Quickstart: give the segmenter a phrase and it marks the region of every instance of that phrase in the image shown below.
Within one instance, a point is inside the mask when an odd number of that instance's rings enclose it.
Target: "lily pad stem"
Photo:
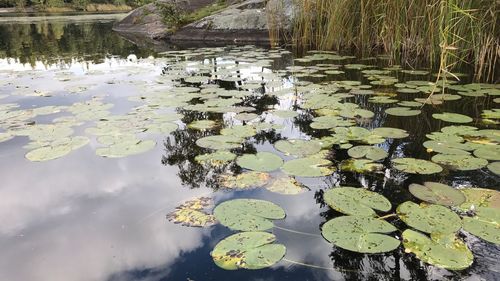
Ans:
[[[394,213],[393,214],[389,214],[381,217],[378,217],[378,219],[387,219],[388,218],[395,217],[398,215]]]

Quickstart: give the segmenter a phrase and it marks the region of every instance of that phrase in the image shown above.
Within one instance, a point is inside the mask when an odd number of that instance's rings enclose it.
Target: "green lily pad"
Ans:
[[[332,166],[332,162],[328,160],[320,158],[314,157],[308,157],[306,158],[301,158],[292,160],[285,162],[282,168],[284,172],[290,175],[304,177],[318,177],[330,175],[336,170]]]
[[[217,206],[214,210],[214,215],[221,224],[234,230],[245,231],[262,231],[270,229],[274,226],[272,220],[283,219],[285,218],[285,212],[281,207],[269,201],[253,199],[236,199],[232,200],[226,201]]]
[[[225,128],[221,130],[220,134],[232,137],[237,137],[244,138],[251,137],[257,134],[257,128],[251,125],[237,125],[229,128]]]
[[[255,119],[260,116],[254,113],[240,113],[236,115],[235,114],[234,118],[240,121],[250,121]]]
[[[460,143],[448,142],[443,142],[431,140],[423,143],[423,146],[427,148],[427,152],[435,152],[444,154],[459,155],[470,155],[470,153],[464,150],[457,148],[456,147],[461,147],[464,145]]]
[[[220,183],[222,187],[233,189],[243,189],[259,187],[264,186],[268,181],[270,176],[266,173],[257,172],[251,171],[252,172],[247,172],[236,175],[221,175],[220,179]]]
[[[396,228],[386,221],[374,218],[361,216],[342,216],[333,219],[325,223],[322,227],[322,234],[326,240],[339,247],[347,250],[362,253],[379,253],[392,251],[400,245],[400,241],[386,234],[396,231]]]
[[[137,142],[133,142],[119,143],[106,147],[96,148],[96,155],[109,158],[119,158],[139,154],[146,152],[154,148],[156,144],[156,142],[152,140],[138,140]]]
[[[411,158],[397,158],[392,160],[393,166],[396,169],[407,173],[418,174],[429,174],[440,173],[442,170],[441,166],[426,160]]]
[[[402,129],[396,128],[383,127],[379,127],[372,130],[372,133],[379,136],[386,138],[400,139],[405,138],[409,136],[408,132]]]
[[[385,158],[389,155],[386,151],[381,148],[372,146],[357,146],[353,147],[348,150],[348,155],[354,158],[361,158],[365,157],[374,161],[377,161]]]
[[[260,269],[272,266],[281,260],[284,256],[286,252],[286,246],[279,244],[271,244],[277,239],[273,234],[265,232],[244,232],[232,235],[219,242],[211,253],[211,255],[216,265],[226,270],[249,269]]]
[[[460,190],[466,196],[466,201],[460,205],[460,208],[466,211],[473,208],[483,207],[500,209],[500,192],[495,190],[482,188],[465,188]]]
[[[473,262],[473,255],[464,242],[459,239],[453,234],[440,234],[436,233],[431,235],[431,238],[419,232],[408,229],[403,232],[403,244],[405,248],[405,252],[415,254],[418,259],[435,266],[451,270],[462,270],[468,268]]]
[[[316,129],[331,129],[337,127],[347,127],[355,125],[355,122],[352,120],[345,120],[342,118],[338,116],[321,116],[313,119],[313,121],[310,125],[311,128]]]
[[[314,154],[320,151],[322,147],[321,146],[320,142],[313,140],[289,139],[291,140],[281,140],[274,143],[274,147],[278,150],[282,152],[287,155],[291,155],[299,157],[302,157]]]
[[[474,151],[473,154],[477,157],[483,159],[492,160],[496,161],[500,160],[500,145],[488,145],[480,148]]]
[[[490,163],[487,167],[490,171],[497,175],[500,175],[500,162],[492,162],[494,163]]]
[[[208,164],[212,166],[218,166],[232,161],[237,158],[236,154],[232,153],[228,151],[220,150],[219,150],[215,152],[196,156],[195,161],[201,164]]]
[[[406,117],[407,116],[415,116],[420,114],[421,112],[421,110],[416,109],[412,109],[408,107],[393,107],[385,110],[386,113],[390,115]]]
[[[454,113],[450,113],[447,112],[439,114],[437,113],[432,115],[433,118],[435,119],[442,120],[447,122],[456,123],[469,123],[473,121],[473,119],[468,116],[460,114]]]
[[[347,160],[342,161],[341,165],[341,169],[347,171],[349,171],[357,173],[366,173],[381,170],[385,167],[381,164],[377,163],[373,163],[372,160],[364,159],[349,159]]]
[[[500,209],[482,207],[478,207],[475,211],[475,217],[463,217],[463,226],[465,230],[487,241],[500,245]]]
[[[245,154],[237,158],[236,163],[240,166],[247,169],[263,172],[267,172],[275,170],[279,168],[283,165],[283,160],[278,156],[272,153],[268,152],[259,152],[256,154]]]
[[[446,207],[432,204],[430,205],[422,203],[421,205],[408,201],[399,205],[396,211],[400,219],[410,226],[423,232],[430,233],[438,232],[441,233],[453,233],[457,231],[461,228],[462,224],[458,215]]]
[[[266,189],[272,192],[281,194],[290,195],[294,195],[302,193],[307,191],[308,189],[293,178],[291,177],[280,177],[272,182],[271,184],[266,187]]]
[[[423,201],[428,202],[433,204],[437,204],[447,206],[457,206],[465,202],[465,197],[462,192],[447,185],[435,182],[425,182],[424,185],[416,184],[410,184],[409,191],[416,197]]]
[[[348,187],[339,187],[337,188],[329,189],[324,193],[323,198],[328,205],[337,211],[348,215],[365,216],[376,216],[375,210],[386,212],[390,210],[392,206],[390,202],[382,195],[362,188]]]
[[[240,137],[227,135],[215,135],[213,136],[209,136],[201,138],[196,141],[196,144],[201,147],[206,148],[217,150],[226,150],[240,147],[243,140]]]
[[[480,169],[484,167],[488,164],[487,160],[481,158],[477,158],[469,155],[460,155],[442,154],[438,154],[434,156],[430,159],[434,162],[442,165],[452,167],[450,168],[463,171]]]
[[[25,155],[26,159],[34,162],[38,162],[47,161],[59,158],[64,156],[68,154],[74,150],[78,149],[84,146],[89,143],[89,138],[81,136],[76,136],[78,137],[65,138],[51,142],[49,145],[36,148],[30,151]]]
[[[188,125],[189,128],[199,130],[206,130],[211,129],[217,126],[217,122],[210,120],[197,120],[189,124]]]

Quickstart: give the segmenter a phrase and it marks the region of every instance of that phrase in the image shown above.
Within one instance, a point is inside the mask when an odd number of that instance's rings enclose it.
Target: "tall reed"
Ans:
[[[299,50],[317,49],[324,50],[349,50],[363,56],[370,56],[384,53],[390,55],[393,61],[411,67],[423,64],[442,68],[442,74],[450,75],[455,66],[470,65],[475,68],[475,80],[499,82],[497,65],[500,54],[500,38],[498,28],[498,14],[499,0],[421,0],[417,1],[395,0],[295,0],[299,11],[296,15],[290,43]]]

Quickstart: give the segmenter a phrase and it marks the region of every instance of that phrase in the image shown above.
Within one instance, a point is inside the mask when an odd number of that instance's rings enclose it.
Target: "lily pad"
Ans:
[[[240,147],[243,140],[239,137],[227,135],[215,135],[213,136],[209,136],[201,138],[196,141],[196,144],[201,147],[206,148],[217,150],[226,150]]]
[[[437,204],[447,206],[457,206],[465,202],[465,197],[462,192],[447,185],[435,182],[425,182],[424,185],[416,184],[410,184],[409,191],[416,197],[423,201],[428,202],[433,204]]]
[[[211,255],[216,265],[226,270],[249,269],[260,269],[272,266],[281,260],[284,256],[286,252],[286,246],[279,244],[272,244],[277,239],[273,234],[265,232],[244,232],[232,235],[219,242],[211,253]]]
[[[299,157],[302,157],[314,154],[320,151],[322,147],[321,146],[320,142],[312,140],[291,139],[289,140],[281,140],[274,143],[275,148],[280,151],[287,155],[291,155]]]
[[[373,163],[372,160],[366,159],[350,159],[342,161],[341,165],[341,169],[347,171],[349,171],[359,173],[364,173],[371,172],[379,170],[381,170],[385,167],[381,164],[377,163]]]
[[[281,118],[292,118],[298,116],[298,113],[296,111],[288,110],[276,110],[271,112],[272,114]]]
[[[445,166],[449,166],[450,168],[463,171],[480,169],[488,165],[488,161],[484,159],[475,157],[468,155],[460,155],[442,154],[438,154],[434,156],[430,159],[434,162]]]
[[[372,130],[372,133],[379,136],[386,138],[400,139],[405,138],[409,136],[408,132],[402,129],[397,128],[383,127],[379,127]]]
[[[156,144],[156,142],[152,140],[138,140],[137,142],[133,142],[119,143],[106,147],[97,148],[95,153],[99,156],[110,158],[119,158],[139,154],[146,152],[154,148]]]
[[[201,210],[211,205],[211,199],[206,197],[201,197],[188,201],[184,203],[178,207],[172,212],[167,215],[167,219],[172,222],[185,226],[194,227],[203,227],[211,225],[215,223],[216,221],[214,216],[207,213]]]
[[[232,137],[237,137],[244,138],[251,137],[257,134],[257,131],[255,127],[251,125],[237,125],[229,128],[225,128],[221,130],[220,134]]]
[[[214,128],[218,124],[214,121],[210,120],[197,120],[189,124],[188,125],[189,128],[199,130],[206,130]]]
[[[438,232],[441,233],[453,233],[459,230],[462,225],[461,221],[458,215],[446,207],[440,205],[428,204],[423,203],[419,205],[412,202],[408,201],[399,205],[396,211],[400,219],[410,226],[423,232],[430,233]]]
[[[272,153],[268,152],[259,152],[256,154],[245,154],[237,158],[236,163],[240,166],[247,169],[263,172],[267,172],[275,170],[279,168],[283,165],[283,160],[278,156]]]
[[[84,146],[89,143],[89,138],[81,136],[76,137],[68,138],[59,139],[61,140],[51,142],[49,145],[36,148],[28,152],[25,156],[28,160],[35,162],[40,162],[47,161],[59,158],[64,156],[68,154],[74,150],[78,149]]]
[[[208,164],[212,166],[216,166],[224,164],[232,161],[237,158],[236,154],[232,153],[228,151],[220,150],[219,150],[215,152],[196,156],[195,161],[201,164]]]
[[[463,226],[465,230],[487,241],[500,245],[500,209],[483,207],[478,207],[475,211],[475,217],[463,217]]]
[[[487,167],[490,171],[497,175],[500,175],[500,162],[492,162],[494,163],[490,163]]]
[[[496,161],[500,160],[500,145],[487,145],[474,151],[474,155],[482,159],[492,160]]]
[[[473,255],[464,242],[459,239],[453,234],[440,234],[436,233],[431,235],[431,238],[419,232],[408,229],[403,232],[403,244],[405,248],[405,252],[415,254],[418,259],[435,266],[451,270],[462,270],[468,268],[473,262]]]
[[[473,119],[468,116],[460,114],[455,113],[451,113],[445,112],[446,113],[442,113],[438,114],[438,113],[432,115],[433,118],[435,119],[442,120],[447,122],[456,123],[469,123],[473,121]]]
[[[431,140],[423,143],[423,146],[427,148],[427,152],[435,152],[444,154],[459,155],[470,155],[470,153],[464,150],[460,149],[461,148],[465,145],[461,143],[449,142],[444,142]]]
[[[465,188],[460,190],[466,196],[466,201],[460,205],[460,208],[466,211],[474,208],[483,207],[500,209],[500,192],[495,190],[482,188]]]
[[[291,177],[280,177],[272,182],[269,186],[266,187],[266,189],[272,192],[281,194],[290,195],[294,195],[302,193],[307,191],[308,189],[293,178]]]
[[[415,116],[420,114],[421,112],[421,110],[416,109],[412,109],[408,107],[393,107],[385,110],[386,113],[390,115],[405,117],[408,116]]]
[[[362,253],[379,253],[392,251],[400,245],[400,241],[386,234],[396,231],[396,228],[386,221],[374,218],[361,216],[340,216],[329,221],[322,226],[322,233],[326,240],[339,247],[347,250]]]
[[[240,121],[250,121],[255,119],[260,116],[254,113],[240,113],[236,115],[235,114],[234,118]]]
[[[243,189],[260,187],[265,185],[268,181],[270,176],[266,173],[256,172],[252,171],[250,172],[246,172],[235,176],[233,175],[222,175],[220,178],[220,183],[222,187],[233,189]]]
[[[253,199],[235,199],[233,200],[225,201],[217,206],[214,210],[214,214],[216,218],[221,224],[234,230],[245,231],[262,231],[270,229],[274,226],[272,220],[283,219],[285,218],[285,212],[281,207],[269,201]]]
[[[374,161],[377,161],[385,158],[389,155],[386,151],[381,148],[372,146],[357,146],[353,147],[348,150],[348,155],[354,158],[361,158],[365,157]]]
[[[292,160],[285,162],[282,168],[284,172],[290,175],[304,177],[318,177],[330,175],[336,170],[332,166],[332,162],[328,160],[320,158],[314,157],[308,157],[306,158],[301,158]]]
[[[392,206],[390,202],[382,195],[362,188],[348,187],[340,187],[327,190],[324,194],[323,197],[326,203],[331,207],[337,211],[348,215],[365,216],[376,216],[375,210],[386,212],[390,210]]]
[[[396,169],[407,173],[418,174],[429,174],[440,173],[442,170],[441,166],[426,160],[411,158],[397,158],[392,160],[393,166]]]

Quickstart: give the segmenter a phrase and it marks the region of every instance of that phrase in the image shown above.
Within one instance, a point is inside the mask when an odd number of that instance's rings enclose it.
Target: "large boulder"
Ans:
[[[166,15],[165,9],[161,7],[172,7],[170,12],[189,13],[206,6],[212,4],[217,0],[159,0],[157,1],[143,6],[136,9],[131,12],[122,20],[114,25],[113,30],[128,36],[141,36],[153,39],[164,39],[171,35],[175,30],[176,26],[169,26],[166,22],[165,18],[179,16],[177,15]]]
[[[214,42],[269,43],[269,35],[266,11],[266,0],[248,0],[238,4],[232,5],[221,11],[185,26],[181,28],[170,37],[170,40],[174,42],[184,41],[188,41],[192,42],[197,41],[207,43]]]

